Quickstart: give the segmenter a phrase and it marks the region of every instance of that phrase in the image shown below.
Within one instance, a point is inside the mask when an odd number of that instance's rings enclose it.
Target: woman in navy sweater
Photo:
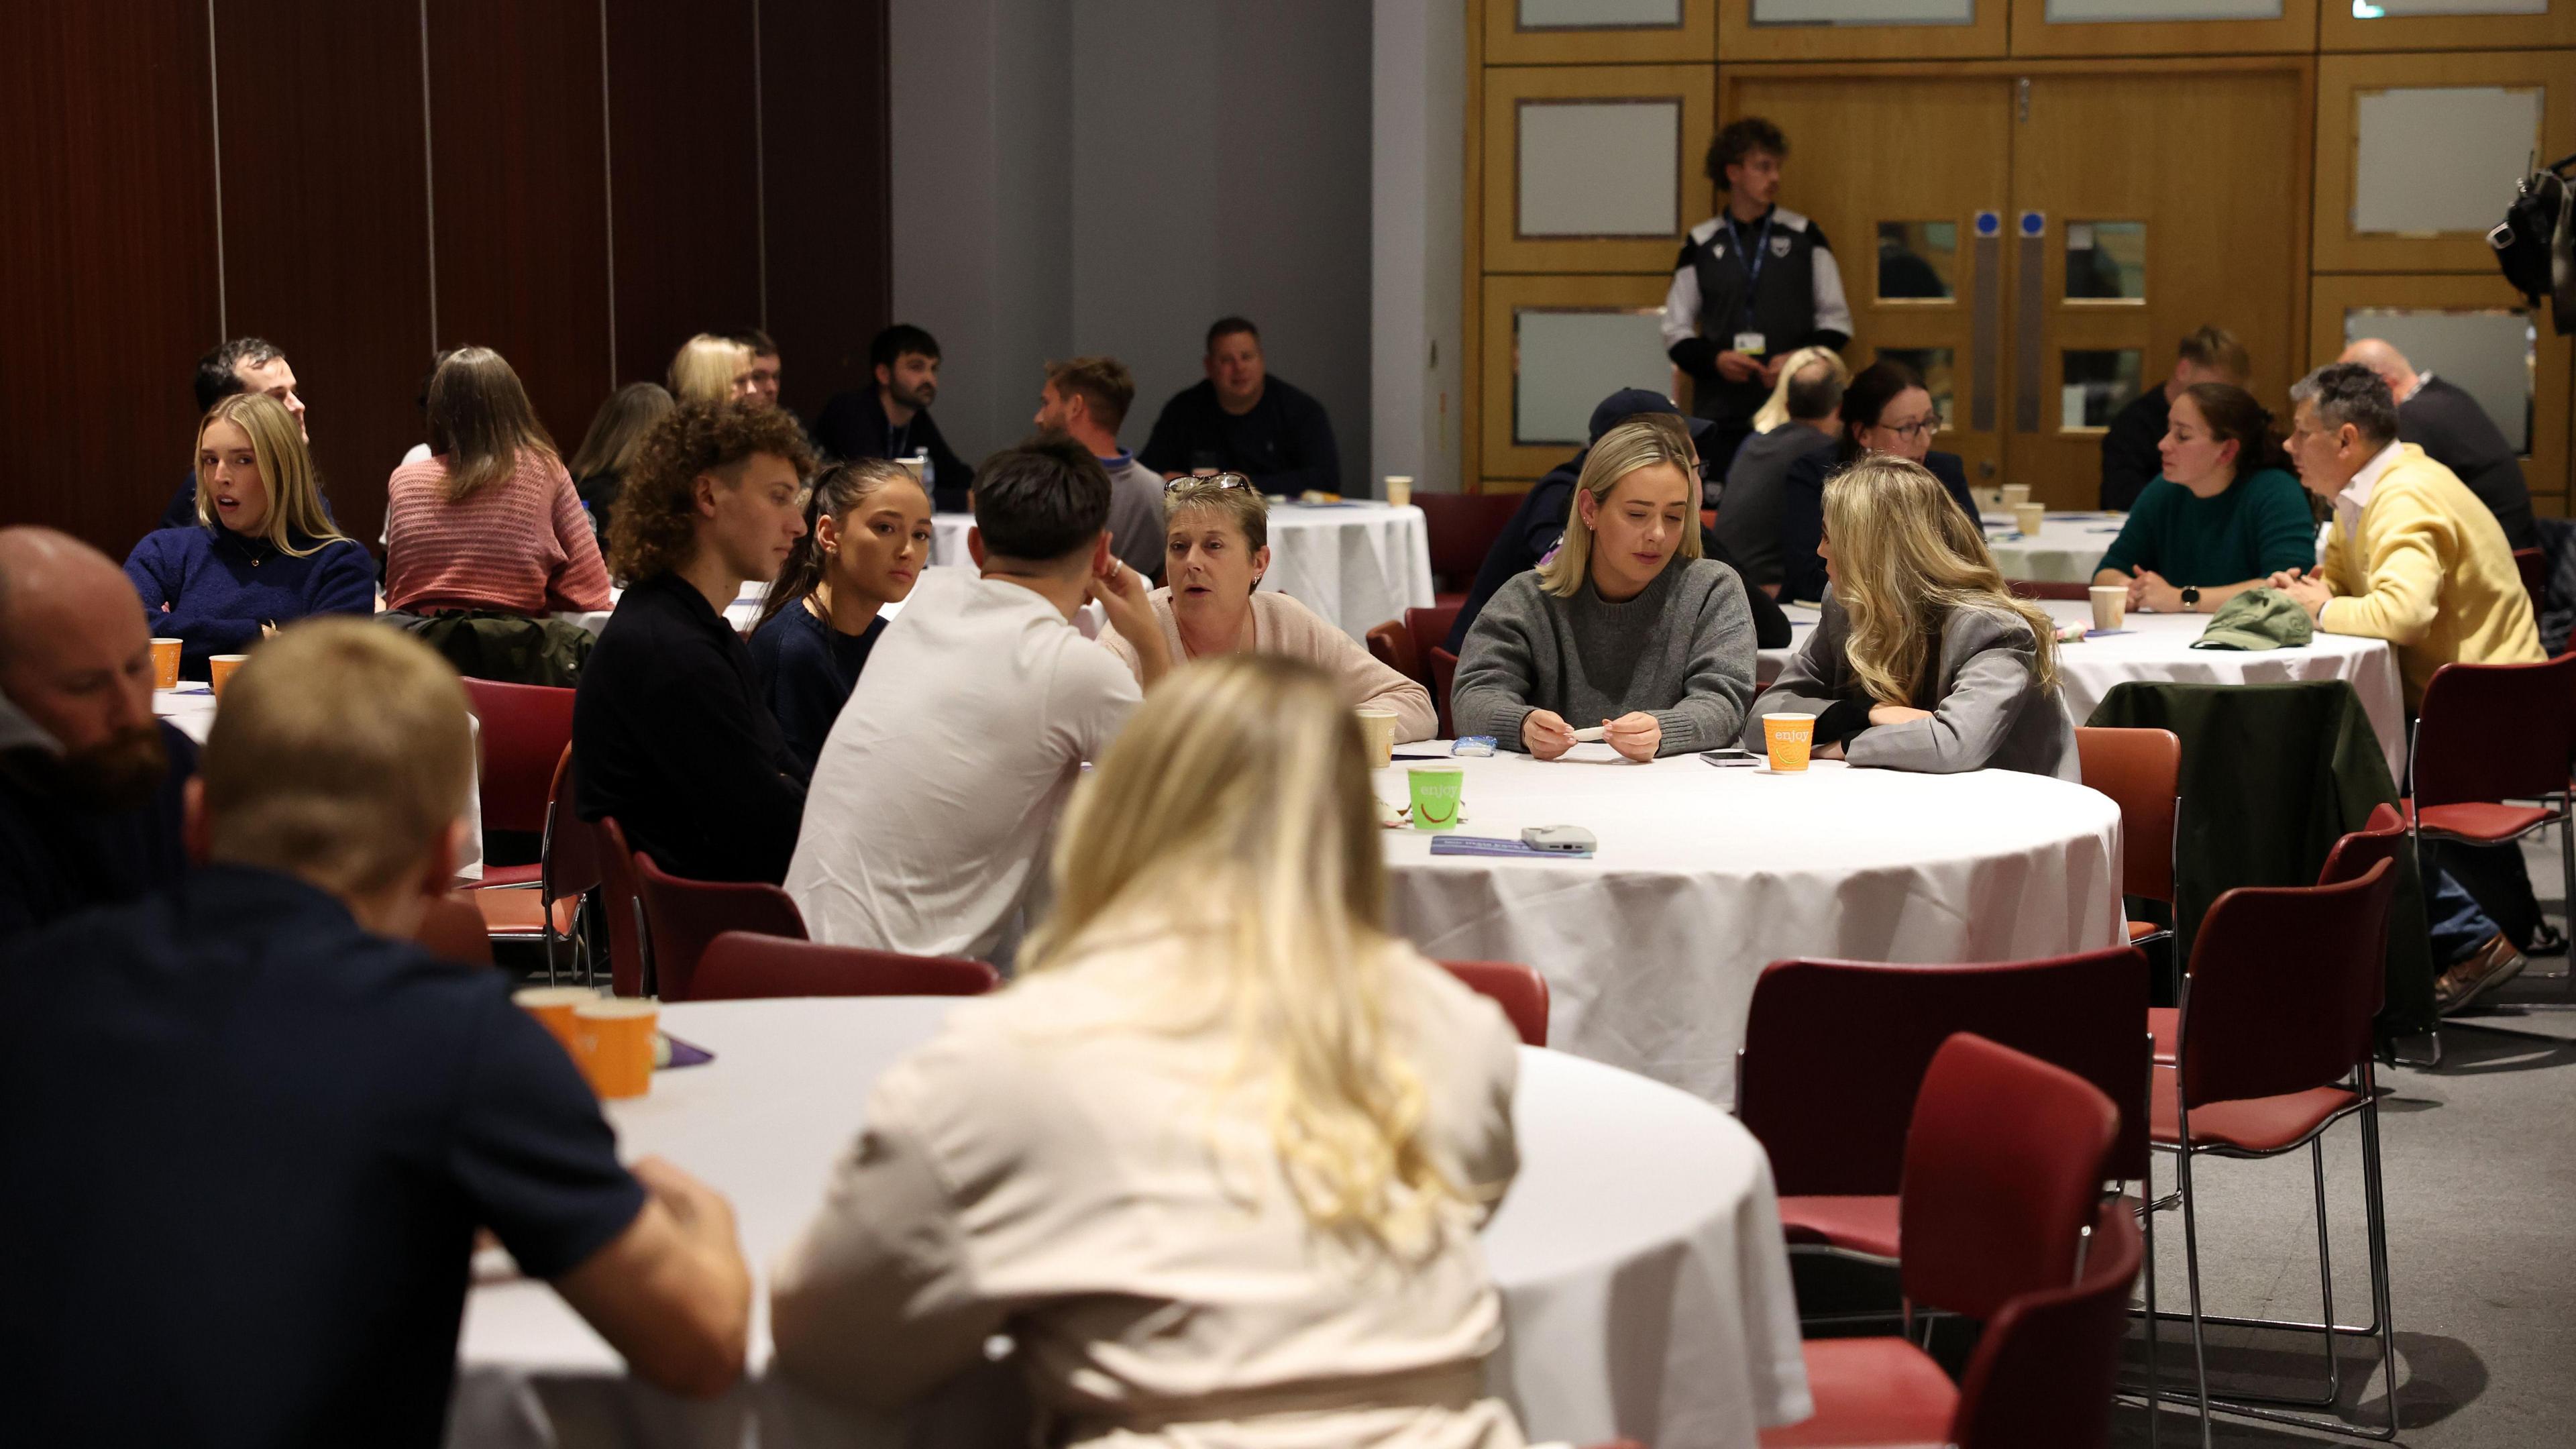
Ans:
[[[373,562],[364,547],[340,534],[323,510],[317,478],[297,425],[282,404],[264,394],[238,394],[219,401],[201,423],[197,442],[198,526],[155,530],[131,551],[124,568],[145,605],[153,636],[183,640],[182,676],[205,680],[212,655],[242,652],[278,625],[318,613],[372,614],[375,602]]]
[[[753,665],[791,756],[808,780],[822,747],[886,623],[879,610],[906,598],[932,550],[931,500],[906,469],[887,459],[867,459],[833,466],[815,480],[806,512],[807,528],[769,591],[748,643]]]

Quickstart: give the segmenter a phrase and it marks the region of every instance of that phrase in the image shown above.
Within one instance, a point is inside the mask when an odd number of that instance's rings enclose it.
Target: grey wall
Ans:
[[[1137,374],[1140,397],[1122,439],[1140,447],[1163,400],[1199,379],[1204,327],[1220,315],[1241,312],[1260,325],[1271,371],[1319,397],[1330,413],[1342,451],[1346,491],[1367,492],[1371,462],[1371,2],[1359,0],[894,0],[891,19],[894,178],[894,312],[937,333],[945,352],[938,418],[953,444],[969,458],[1020,437],[1034,408],[1043,361],[1085,351],[1116,354]]]
[[[1465,115],[1465,7],[1452,0],[1374,0],[1373,237],[1372,281],[1374,474],[1411,476],[1420,489],[1456,492],[1460,487],[1461,345]]]

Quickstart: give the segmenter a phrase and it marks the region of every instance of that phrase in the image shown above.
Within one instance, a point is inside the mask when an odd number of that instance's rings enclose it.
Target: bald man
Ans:
[[[95,905],[123,902],[177,881],[187,868],[182,833],[182,792],[198,761],[194,742],[152,713],[153,666],[142,604],[120,568],[105,555],[70,536],[40,527],[0,528],[0,940]]]
[[[2513,448],[2484,409],[2469,392],[2428,372],[2417,372],[2403,354],[2384,339],[2364,338],[2349,344],[2337,361],[2362,364],[2386,382],[2398,405],[2399,441],[2418,445],[2428,457],[2450,469],[2495,515],[2516,550],[2540,546],[2527,486]]]

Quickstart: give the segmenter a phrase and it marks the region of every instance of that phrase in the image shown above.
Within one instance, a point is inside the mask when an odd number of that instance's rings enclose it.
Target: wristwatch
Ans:
[[[2201,590],[2196,586],[2187,586],[2180,590],[2180,599],[2185,612],[2195,612],[2201,596]]]

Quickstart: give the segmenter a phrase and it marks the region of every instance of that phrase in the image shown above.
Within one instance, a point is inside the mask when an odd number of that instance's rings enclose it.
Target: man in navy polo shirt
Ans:
[[[407,938],[449,881],[474,771],[463,689],[450,669],[412,636],[354,619],[297,623],[265,643],[232,679],[189,792],[189,843],[207,862],[171,892],[70,917],[0,947],[0,1240],[12,1245],[0,1307],[0,1394],[15,1442],[98,1445],[439,1444],[475,1230],[489,1227],[528,1275],[547,1279],[647,1379],[684,1394],[721,1393],[743,1364],[750,1284],[725,1200],[673,1167],[648,1159],[627,1171],[589,1090],[556,1040],[511,1002],[501,974],[439,961]]]

